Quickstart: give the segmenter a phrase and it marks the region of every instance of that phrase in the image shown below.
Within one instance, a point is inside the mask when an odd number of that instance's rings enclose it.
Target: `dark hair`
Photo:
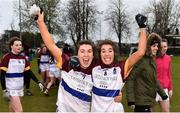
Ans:
[[[151,46],[156,43],[158,43],[158,50],[156,56],[160,56],[161,54],[161,37],[156,33],[151,33],[148,37],[147,46],[146,50],[146,54],[147,56],[151,56]]]
[[[111,45],[113,49],[114,53],[114,61],[112,62],[116,61],[114,62],[118,61],[118,58],[119,56],[117,48],[118,48],[116,44],[112,41],[108,39],[107,39],[100,41],[98,44],[98,54],[100,59],[101,59],[100,56],[101,51],[101,47],[104,45]]]
[[[83,40],[79,41],[79,43],[77,45],[76,54],[77,56],[78,51],[80,47],[80,46],[86,44],[84,45],[88,45],[92,46],[93,54],[94,57],[96,57],[96,51],[95,44],[90,40]]]
[[[14,43],[16,41],[21,41],[21,39],[15,36],[13,37],[9,40],[9,45],[8,43],[9,49],[11,52],[11,47]]]
[[[74,55],[74,50],[69,44],[65,44],[63,48],[63,53],[68,54]]]
[[[49,56],[50,52],[46,45],[42,44],[40,51],[41,54],[44,48],[46,48],[46,52]]]
[[[166,42],[168,45],[168,40],[164,38],[162,38],[162,42]]]

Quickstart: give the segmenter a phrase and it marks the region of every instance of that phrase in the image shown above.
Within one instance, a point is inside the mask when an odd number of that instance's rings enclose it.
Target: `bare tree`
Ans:
[[[118,40],[119,53],[121,53],[121,44],[122,38],[127,38],[130,32],[130,28],[129,26],[130,24],[128,16],[126,11],[126,7],[125,9],[123,2],[122,4],[122,0],[112,0],[111,4],[110,4],[107,12],[106,19],[108,22],[113,32],[114,31],[116,33]]]
[[[73,41],[74,45],[76,46],[76,45],[80,40],[85,39],[89,39],[89,33],[93,31],[94,30],[95,22],[95,18],[96,6],[95,8],[93,0],[71,0],[67,2],[69,3],[65,9],[65,12],[67,13],[64,13],[63,22],[65,24],[67,31],[70,36],[72,41]]]
[[[21,19],[22,23],[21,24],[23,29],[21,30],[24,31],[36,32],[38,31],[36,23],[34,19],[35,18],[30,17],[28,8],[29,9],[33,4],[36,4],[42,8],[45,13],[45,22],[47,26],[50,33],[53,34],[60,36],[62,38],[66,37],[65,36],[64,32],[61,26],[60,19],[60,14],[59,16],[60,8],[60,0],[23,0],[22,4],[21,5]],[[19,14],[19,6],[18,8],[16,4],[14,8],[16,13]]]
[[[156,32],[160,35],[163,36],[169,33],[169,30],[173,32],[175,29],[179,27],[180,14],[179,9],[180,11],[180,3],[178,3],[174,0],[161,0],[158,2],[157,0],[153,0],[151,1],[150,2],[150,7],[149,5],[146,9],[146,13],[150,15],[149,18],[149,31],[152,32]]]

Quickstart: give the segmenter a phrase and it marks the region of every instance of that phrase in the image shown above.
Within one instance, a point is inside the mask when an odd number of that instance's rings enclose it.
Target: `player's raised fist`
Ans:
[[[137,14],[135,17],[136,21],[139,26],[139,28],[145,28],[147,25],[147,17],[141,14]]]
[[[43,9],[35,4],[34,4],[30,7],[29,12],[29,14],[32,16],[34,16],[34,19],[37,20],[38,18],[39,11],[41,14],[43,11]]]

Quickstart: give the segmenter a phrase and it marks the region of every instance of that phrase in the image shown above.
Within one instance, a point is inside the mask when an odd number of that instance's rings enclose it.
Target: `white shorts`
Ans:
[[[40,64],[39,69],[40,67],[41,72],[48,71],[49,71],[49,64]]]
[[[60,78],[59,77],[61,76],[61,72],[59,68],[57,68],[55,64],[54,65],[50,65],[50,72],[49,76],[52,77]]]
[[[117,112],[115,113],[119,112],[120,113],[124,113],[124,108],[121,102],[120,103],[116,102],[115,103],[114,107],[113,112]]]
[[[54,71],[50,71],[50,72],[49,76],[52,77],[58,78],[61,77],[61,72],[59,68],[58,70]]]
[[[159,94],[157,92],[156,97],[156,102],[162,101],[169,101],[168,89],[164,89],[164,90],[166,94],[167,96],[168,94],[168,98],[165,100],[163,100]]]
[[[10,96],[23,96],[24,94],[23,89],[21,90],[8,90],[10,94]]]

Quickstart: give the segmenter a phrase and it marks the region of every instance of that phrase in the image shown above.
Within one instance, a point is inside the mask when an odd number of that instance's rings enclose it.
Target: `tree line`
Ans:
[[[74,43],[72,45],[76,47],[76,45],[80,40],[87,39],[92,39],[95,33],[100,25],[98,19],[101,16],[98,11],[97,4],[95,4],[95,0],[67,0],[65,3],[61,0],[23,0],[21,5],[21,9],[22,21],[21,19],[22,32],[26,33],[26,36],[24,33],[23,37],[32,37],[30,38],[22,38],[25,40],[33,42],[33,44],[38,41],[41,42],[37,37],[40,37],[38,29],[34,20],[34,18],[30,17],[28,8],[29,9],[34,3],[43,8],[45,15],[45,21],[49,31],[52,34],[58,36],[61,41],[70,40]],[[180,21],[180,11],[179,13],[180,5],[180,1],[176,0],[150,0],[148,6],[144,6],[142,11],[140,12],[148,17],[148,32],[156,32],[162,36],[166,36],[166,34],[172,34],[175,30],[177,31],[179,27]],[[100,21],[105,21],[109,26],[109,32],[115,35],[118,41],[119,52],[122,46],[122,38],[127,39],[131,36],[132,30],[131,32],[131,27],[134,21],[132,21],[134,17],[131,17],[131,15],[136,15],[129,11],[127,5],[126,0],[109,0],[107,11],[103,11],[104,18]],[[19,8],[16,2],[14,8],[15,12],[18,16],[19,12]],[[3,34],[3,38],[8,36]],[[12,32],[14,29],[11,24]],[[35,46],[39,46],[39,44],[35,44]],[[108,36],[104,38],[109,38]]]

